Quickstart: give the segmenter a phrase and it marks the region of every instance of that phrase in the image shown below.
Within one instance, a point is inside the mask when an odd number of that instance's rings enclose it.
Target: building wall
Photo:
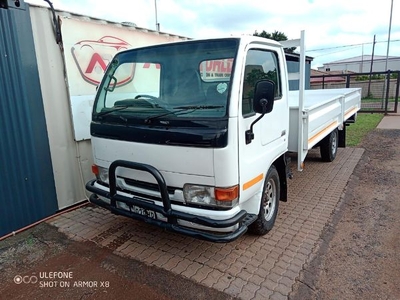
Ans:
[[[90,83],[79,68],[78,62],[80,58],[89,60],[84,62],[84,66],[90,63],[91,55],[96,55],[95,70],[101,78],[102,70],[115,53],[109,51],[116,48],[107,46],[102,38],[121,38],[127,41],[130,46],[140,46],[188,38],[131,27],[127,27],[120,24],[58,11],[56,13],[60,20],[63,36],[62,48],[56,43],[52,13],[47,7],[30,6],[30,12],[40,80],[40,86],[42,94],[50,146],[51,156],[59,210],[87,199],[88,194],[85,189],[85,183],[93,178],[91,168],[93,161],[89,130],[92,107],[96,91],[96,84]],[[83,42],[89,42],[106,51],[86,54],[79,57],[73,56],[74,47]],[[68,23],[76,23],[79,29],[68,27]],[[78,133],[84,131],[84,136]]]
[[[66,86],[65,70],[62,49],[56,44],[52,20],[52,16],[49,10],[45,8],[31,6],[30,11],[36,52],[44,107],[50,144],[50,148],[59,209],[64,208],[86,199],[87,195],[84,187],[84,183],[93,177],[90,171],[93,161],[90,140],[79,142],[75,142],[73,135],[73,129],[68,92]]]
[[[349,71],[359,73],[365,73],[370,72],[371,64],[371,60],[364,61],[345,62],[341,63],[328,63],[321,67],[317,70],[326,71],[329,69],[331,71]],[[380,59],[378,60],[374,60],[373,65],[373,72],[382,72],[386,71],[386,59]],[[387,69],[395,71],[400,70],[400,57],[395,57],[397,58],[388,59]]]
[[[305,89],[310,89],[310,80],[311,68],[311,64],[306,62],[305,67]],[[287,65],[288,73],[297,73],[299,72],[300,64],[299,62],[287,61]],[[289,90],[299,90],[299,80],[290,80],[289,83]]]

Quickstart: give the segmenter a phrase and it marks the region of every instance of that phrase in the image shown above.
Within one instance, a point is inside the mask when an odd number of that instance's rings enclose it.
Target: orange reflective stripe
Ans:
[[[338,124],[337,121],[334,121],[327,127],[319,132],[309,139],[308,140],[309,145],[311,143],[316,139],[322,135],[326,135],[327,132],[331,132],[332,131],[336,128]]]
[[[355,114],[358,110],[358,108],[354,108],[350,111],[346,111],[344,119],[347,119],[351,116]]]
[[[262,180],[263,179],[263,175],[262,173],[260,174],[254,178],[249,181],[245,183],[244,182],[243,189],[244,190],[245,190],[251,187]]]

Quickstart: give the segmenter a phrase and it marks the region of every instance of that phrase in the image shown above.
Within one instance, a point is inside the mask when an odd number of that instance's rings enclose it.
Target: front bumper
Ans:
[[[223,243],[232,241],[244,234],[247,230],[249,225],[255,221],[257,216],[252,214],[248,214],[245,210],[242,210],[233,217],[221,220],[217,220],[206,217],[180,211],[172,209],[165,181],[161,173],[155,168],[149,165],[129,161],[117,160],[110,165],[109,172],[109,192],[98,188],[94,184],[96,180],[89,181],[86,185],[87,190],[94,193],[90,197],[90,202],[109,210],[115,214],[121,215],[153,224],[166,229],[170,231],[209,241]],[[134,169],[149,172],[156,180],[161,194],[162,206],[147,202],[136,196],[128,197],[117,193],[116,178],[115,171],[119,167]],[[167,221],[156,219],[118,207],[116,202],[122,202],[129,206],[133,205],[146,210],[150,210],[163,215]],[[185,221],[211,228],[210,231],[202,231],[179,224],[179,221]],[[238,228],[231,232],[212,232],[212,229],[228,228],[236,226]],[[100,199],[99,196],[110,199],[109,203]]]

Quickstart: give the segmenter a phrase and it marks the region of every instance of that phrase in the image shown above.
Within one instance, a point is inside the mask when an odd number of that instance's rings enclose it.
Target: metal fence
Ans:
[[[357,87],[362,89],[362,95],[361,108],[360,112],[397,113],[399,95],[400,79],[400,71],[392,71],[388,70],[387,72],[357,73],[344,74],[326,75],[322,75],[310,76],[311,80],[310,89],[324,89],[347,88]]]

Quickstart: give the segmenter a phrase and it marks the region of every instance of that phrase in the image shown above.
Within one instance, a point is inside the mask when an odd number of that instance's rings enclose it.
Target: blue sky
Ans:
[[[325,63],[357,56],[371,54],[374,34],[376,35],[375,55],[386,56],[388,35],[391,0],[372,1],[354,0],[281,0],[277,1],[243,0],[145,0],[126,1],[116,0],[111,2],[104,0],[52,0],[54,8],[117,22],[132,22],[141,27],[155,30],[156,26],[155,8],[157,5],[157,20],[160,24],[161,31],[193,38],[199,38],[238,35],[251,35],[256,31],[260,32],[264,30],[268,32],[279,31],[283,32],[290,38],[299,38],[301,29],[306,31],[306,41],[307,55],[315,58],[311,67],[316,68]],[[395,0],[393,6],[393,12],[391,33],[390,56],[400,56],[400,2]],[[43,0],[26,0],[26,2],[48,6]],[[312,51],[318,49],[324,50]]]

